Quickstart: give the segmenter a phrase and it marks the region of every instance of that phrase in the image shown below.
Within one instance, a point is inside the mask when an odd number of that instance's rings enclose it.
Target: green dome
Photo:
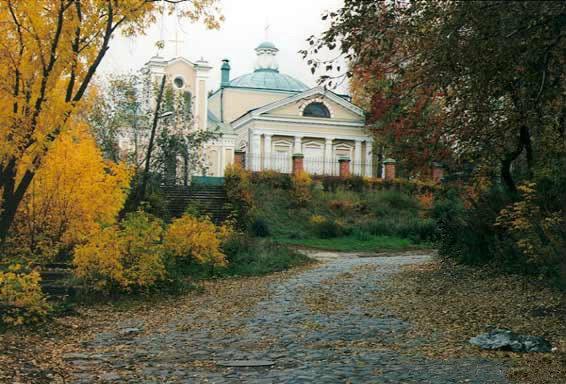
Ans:
[[[243,75],[234,79],[230,83],[230,87],[269,89],[296,92],[301,92],[309,89],[309,87],[300,81],[290,76],[282,74],[275,70],[265,69],[259,69],[254,72],[249,74]]]
[[[267,41],[265,41],[259,45],[256,49],[271,49],[278,50],[274,43]]]

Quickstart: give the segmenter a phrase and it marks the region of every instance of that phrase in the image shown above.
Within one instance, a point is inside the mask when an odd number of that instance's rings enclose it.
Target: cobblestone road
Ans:
[[[350,254],[340,258],[327,254],[324,262],[282,281],[273,282],[269,289],[270,293],[249,311],[226,317],[211,318],[198,312],[172,315],[159,330],[144,331],[144,324],[132,319],[116,326],[116,332],[99,333],[95,339],[84,344],[82,350],[67,354],[66,358],[73,367],[72,383],[108,382],[151,383],[430,383],[436,384],[459,383],[506,383],[504,371],[496,363],[483,360],[457,360],[439,361],[400,353],[397,347],[410,325],[396,319],[383,310],[376,310],[375,302],[379,299],[381,283],[402,266],[427,261],[429,256],[421,255],[382,257],[356,257]],[[226,367],[219,364],[245,361],[253,365],[253,360],[273,365],[265,367]],[[420,340],[408,340],[418,347]]]

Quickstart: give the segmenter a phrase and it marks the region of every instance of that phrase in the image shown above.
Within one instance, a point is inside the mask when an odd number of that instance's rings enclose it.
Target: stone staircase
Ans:
[[[51,263],[41,266],[40,270],[42,291],[46,294],[49,300],[63,300],[67,298],[75,296],[77,292],[77,288],[71,285],[72,277],[72,268],[70,264],[62,263]]]
[[[193,205],[197,207],[204,213],[210,216],[214,223],[219,223],[227,219],[231,212],[230,208],[227,204],[227,199],[224,186],[216,185],[192,185],[187,187],[183,186],[167,186],[163,187],[168,203],[168,208],[172,217],[180,217],[189,205]]]

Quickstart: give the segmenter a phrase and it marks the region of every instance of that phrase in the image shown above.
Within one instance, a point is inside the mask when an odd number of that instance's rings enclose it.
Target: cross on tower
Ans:
[[[266,18],[265,35],[265,41],[269,41],[269,32],[270,26],[268,18],[267,20]]]
[[[184,40],[179,39],[179,35],[178,28],[176,28],[175,33],[175,38],[172,40],[168,40],[168,42],[171,42],[175,44],[175,57],[179,57],[179,45],[181,45],[181,47],[184,43]]]

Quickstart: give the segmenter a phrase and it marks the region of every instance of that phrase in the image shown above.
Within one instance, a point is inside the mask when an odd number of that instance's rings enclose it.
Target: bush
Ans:
[[[42,292],[40,285],[40,276],[37,271],[33,271],[26,273],[18,263],[10,266],[7,271],[0,271],[0,322],[9,325],[18,325],[36,322],[46,316],[50,308]]]
[[[115,291],[129,291],[148,288],[153,286],[159,281],[165,278],[166,273],[161,242],[161,238],[163,231],[163,223],[158,219],[146,213],[140,211],[128,214],[119,226],[107,227],[91,238],[89,242],[76,248],[73,261],[76,276],[85,283],[87,287],[107,293]]]
[[[273,189],[290,190],[293,184],[292,180],[291,175],[277,172],[275,171],[267,170],[264,171],[253,173],[251,179],[252,183],[257,184],[266,185]]]
[[[268,224],[264,219],[260,218],[256,218],[252,223],[250,228],[253,234],[257,237],[267,237],[271,235],[271,233]]]
[[[406,212],[412,215],[417,215],[420,208],[418,200],[406,194],[394,191],[383,191],[379,192],[371,193],[367,195],[368,209],[374,213],[377,217],[392,215],[398,215],[404,212]]]
[[[325,220],[321,222],[314,225],[314,229],[316,236],[322,239],[327,239],[339,237],[344,236],[345,232],[345,227],[338,222],[333,220]]]
[[[511,201],[509,195],[499,188],[493,188],[480,195],[466,208],[463,201],[453,193],[449,194],[446,199],[436,202],[433,211],[433,217],[437,221],[439,229],[439,256],[448,257],[467,264],[477,264],[484,263],[494,260],[496,254],[512,253],[508,239],[499,238],[495,226],[496,219],[500,211]],[[515,254],[510,258],[516,258]]]
[[[254,206],[250,180],[250,174],[239,165],[236,164],[226,166],[225,175],[225,186],[228,202],[233,206],[238,224],[243,228],[245,228],[250,219],[250,214]]]
[[[304,207],[311,201],[312,197],[311,189],[312,185],[312,180],[307,172],[301,171],[294,175],[292,181],[293,181],[292,196],[294,204],[300,207]]]
[[[248,276],[260,275],[288,269],[292,267],[302,265],[310,262],[309,258],[285,246],[281,245],[269,240],[256,240],[244,235],[240,234],[235,236],[227,242],[225,250],[229,261],[228,268],[221,271],[221,274],[229,275]]]
[[[217,233],[218,229],[209,219],[205,218],[200,220],[188,215],[183,215],[182,217],[174,220],[169,226],[165,234],[163,245],[166,253],[177,259],[184,259],[187,261],[195,261],[200,264],[208,264],[214,266],[226,266],[226,261],[225,256],[221,251],[221,241]]]

